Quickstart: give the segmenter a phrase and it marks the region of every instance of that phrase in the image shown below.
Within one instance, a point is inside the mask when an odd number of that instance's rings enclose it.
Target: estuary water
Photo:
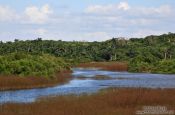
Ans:
[[[0,104],[7,103],[28,103],[36,101],[38,98],[52,96],[64,95],[73,94],[79,95],[85,93],[85,94],[89,94],[94,93],[102,89],[113,87],[122,87],[127,88],[125,87],[134,88],[175,88],[175,75],[158,74],[138,73],[120,72],[116,72],[101,70],[97,68],[73,68],[72,77],[72,79],[68,82],[64,84],[55,86],[53,87],[46,88],[30,89],[21,90],[7,91],[0,91]]]

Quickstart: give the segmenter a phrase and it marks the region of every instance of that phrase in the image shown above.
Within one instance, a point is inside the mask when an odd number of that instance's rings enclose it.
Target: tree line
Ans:
[[[175,34],[173,33],[167,33],[169,34],[158,35],[160,36],[152,35],[148,36],[144,38],[132,38],[128,39],[120,38],[113,38],[109,40],[101,42],[93,41],[95,42],[85,42],[75,41],[69,42],[58,40],[59,41],[49,40],[42,40],[42,38],[39,38],[35,40],[28,40],[24,41],[16,39],[12,42],[0,42],[0,54],[1,56],[13,53],[17,53],[21,52],[32,55],[36,55],[49,54],[54,56],[63,58],[73,62],[77,62],[100,61],[124,61],[128,62],[129,66],[129,71],[136,72],[144,72],[167,73],[175,73]]]

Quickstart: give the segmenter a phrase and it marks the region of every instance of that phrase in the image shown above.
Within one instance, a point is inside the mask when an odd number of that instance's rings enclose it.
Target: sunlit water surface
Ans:
[[[35,89],[16,90],[14,91],[1,91],[0,94],[0,104],[7,103],[7,102],[18,103],[24,103],[33,102],[37,99],[41,97],[50,96],[64,95],[73,94],[79,95],[84,93],[88,94],[96,92],[100,90],[101,89],[112,87],[122,87],[141,88],[139,87],[148,88],[175,88],[175,75],[156,74],[138,73],[118,72],[114,72],[101,70],[96,68],[91,68],[87,69],[81,68],[73,68],[73,74],[72,72],[73,79],[71,79],[68,83],[61,85],[59,85],[54,87]],[[99,75],[100,76],[104,77],[100,79]],[[106,77],[108,79],[103,79]],[[97,77],[98,75],[98,79],[96,79]]]

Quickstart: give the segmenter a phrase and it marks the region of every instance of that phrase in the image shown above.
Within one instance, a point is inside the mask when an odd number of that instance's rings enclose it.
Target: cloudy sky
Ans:
[[[169,32],[175,32],[175,0],[0,0],[0,40],[5,41],[12,41],[15,39],[27,40],[28,39],[35,39],[39,37],[44,39],[63,40],[70,41],[74,40],[97,41],[101,41],[109,39],[113,37],[142,37],[153,34],[157,35]]]

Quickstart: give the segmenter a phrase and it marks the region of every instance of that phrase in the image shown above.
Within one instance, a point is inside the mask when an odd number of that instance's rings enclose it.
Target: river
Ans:
[[[175,75],[158,74],[138,73],[120,72],[116,72],[101,70],[97,68],[73,68],[72,77],[72,79],[67,83],[53,87],[46,88],[30,89],[21,90],[7,91],[1,91],[0,94],[0,104],[11,102],[9,103],[27,103],[36,101],[38,98],[42,97],[53,96],[62,95],[75,94],[77,95],[85,93],[88,94],[94,93],[100,90],[101,89],[103,89],[111,87],[116,87],[143,88],[175,88]]]

